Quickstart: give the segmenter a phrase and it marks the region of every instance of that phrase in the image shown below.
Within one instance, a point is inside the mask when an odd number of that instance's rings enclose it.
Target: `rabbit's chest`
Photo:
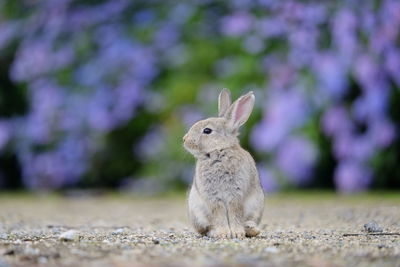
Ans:
[[[205,194],[210,201],[217,201],[222,199],[226,200],[239,199],[243,197],[248,187],[247,181],[250,179],[245,177],[246,173],[243,169],[243,162],[239,158],[231,157],[211,157],[210,159],[203,162],[199,165],[197,181],[198,182],[199,190]]]

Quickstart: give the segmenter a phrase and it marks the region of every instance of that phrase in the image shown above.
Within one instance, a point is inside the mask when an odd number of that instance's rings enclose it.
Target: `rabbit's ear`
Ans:
[[[233,103],[230,109],[227,114],[228,114],[228,124],[230,128],[234,131],[238,130],[240,126],[242,126],[248,119],[252,111],[254,106],[255,98],[254,93],[251,91],[245,95],[242,96]]]
[[[218,102],[218,116],[221,117],[225,116],[228,110],[231,105],[231,101],[230,92],[227,88],[224,88],[219,95]]]

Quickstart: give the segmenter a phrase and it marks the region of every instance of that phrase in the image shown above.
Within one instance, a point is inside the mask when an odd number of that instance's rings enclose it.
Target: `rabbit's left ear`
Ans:
[[[252,111],[254,106],[255,98],[254,94],[251,90],[250,92],[242,96],[233,103],[229,111],[228,112],[228,124],[230,128],[234,131],[237,131],[248,119]]]
[[[219,95],[218,102],[218,116],[221,117],[225,116],[228,110],[231,105],[231,101],[230,92],[227,88],[224,88]]]

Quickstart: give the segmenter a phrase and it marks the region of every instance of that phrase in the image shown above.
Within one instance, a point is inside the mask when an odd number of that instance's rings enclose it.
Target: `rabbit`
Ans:
[[[231,104],[230,93],[226,88],[220,92],[218,104],[219,116],[199,121],[192,126],[183,138],[184,148],[195,157],[196,161],[195,175],[188,196],[188,213],[191,224],[199,234],[215,238],[240,238],[257,236],[260,232],[258,226],[261,220],[264,208],[264,194],[254,160],[250,154],[240,146],[238,138],[239,128],[248,120],[254,105],[255,97],[252,91],[244,95]]]

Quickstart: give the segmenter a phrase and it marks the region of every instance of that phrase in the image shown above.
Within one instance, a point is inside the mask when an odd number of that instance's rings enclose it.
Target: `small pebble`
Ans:
[[[125,233],[125,229],[121,228],[117,229],[111,233],[113,234],[111,235],[119,235]]]
[[[48,259],[45,257],[44,256],[40,256],[38,259],[38,263],[41,264],[47,264],[48,263]]]
[[[27,247],[26,249],[25,247],[24,254],[29,255],[39,255],[40,251],[39,249],[35,248]]]
[[[59,239],[62,241],[75,241],[79,239],[79,236],[78,231],[74,230],[70,230],[68,231],[67,231],[63,233],[59,236]]]
[[[161,242],[157,239],[154,239],[152,240],[154,244],[159,244]]]
[[[382,232],[384,230],[374,221],[372,221],[366,224],[364,224],[364,230],[370,233]]]
[[[268,247],[264,249],[264,251],[270,253],[274,253],[274,254],[279,252],[279,250],[275,247]]]
[[[0,233],[0,239],[4,239],[4,240],[8,239],[8,234],[4,233]]]

